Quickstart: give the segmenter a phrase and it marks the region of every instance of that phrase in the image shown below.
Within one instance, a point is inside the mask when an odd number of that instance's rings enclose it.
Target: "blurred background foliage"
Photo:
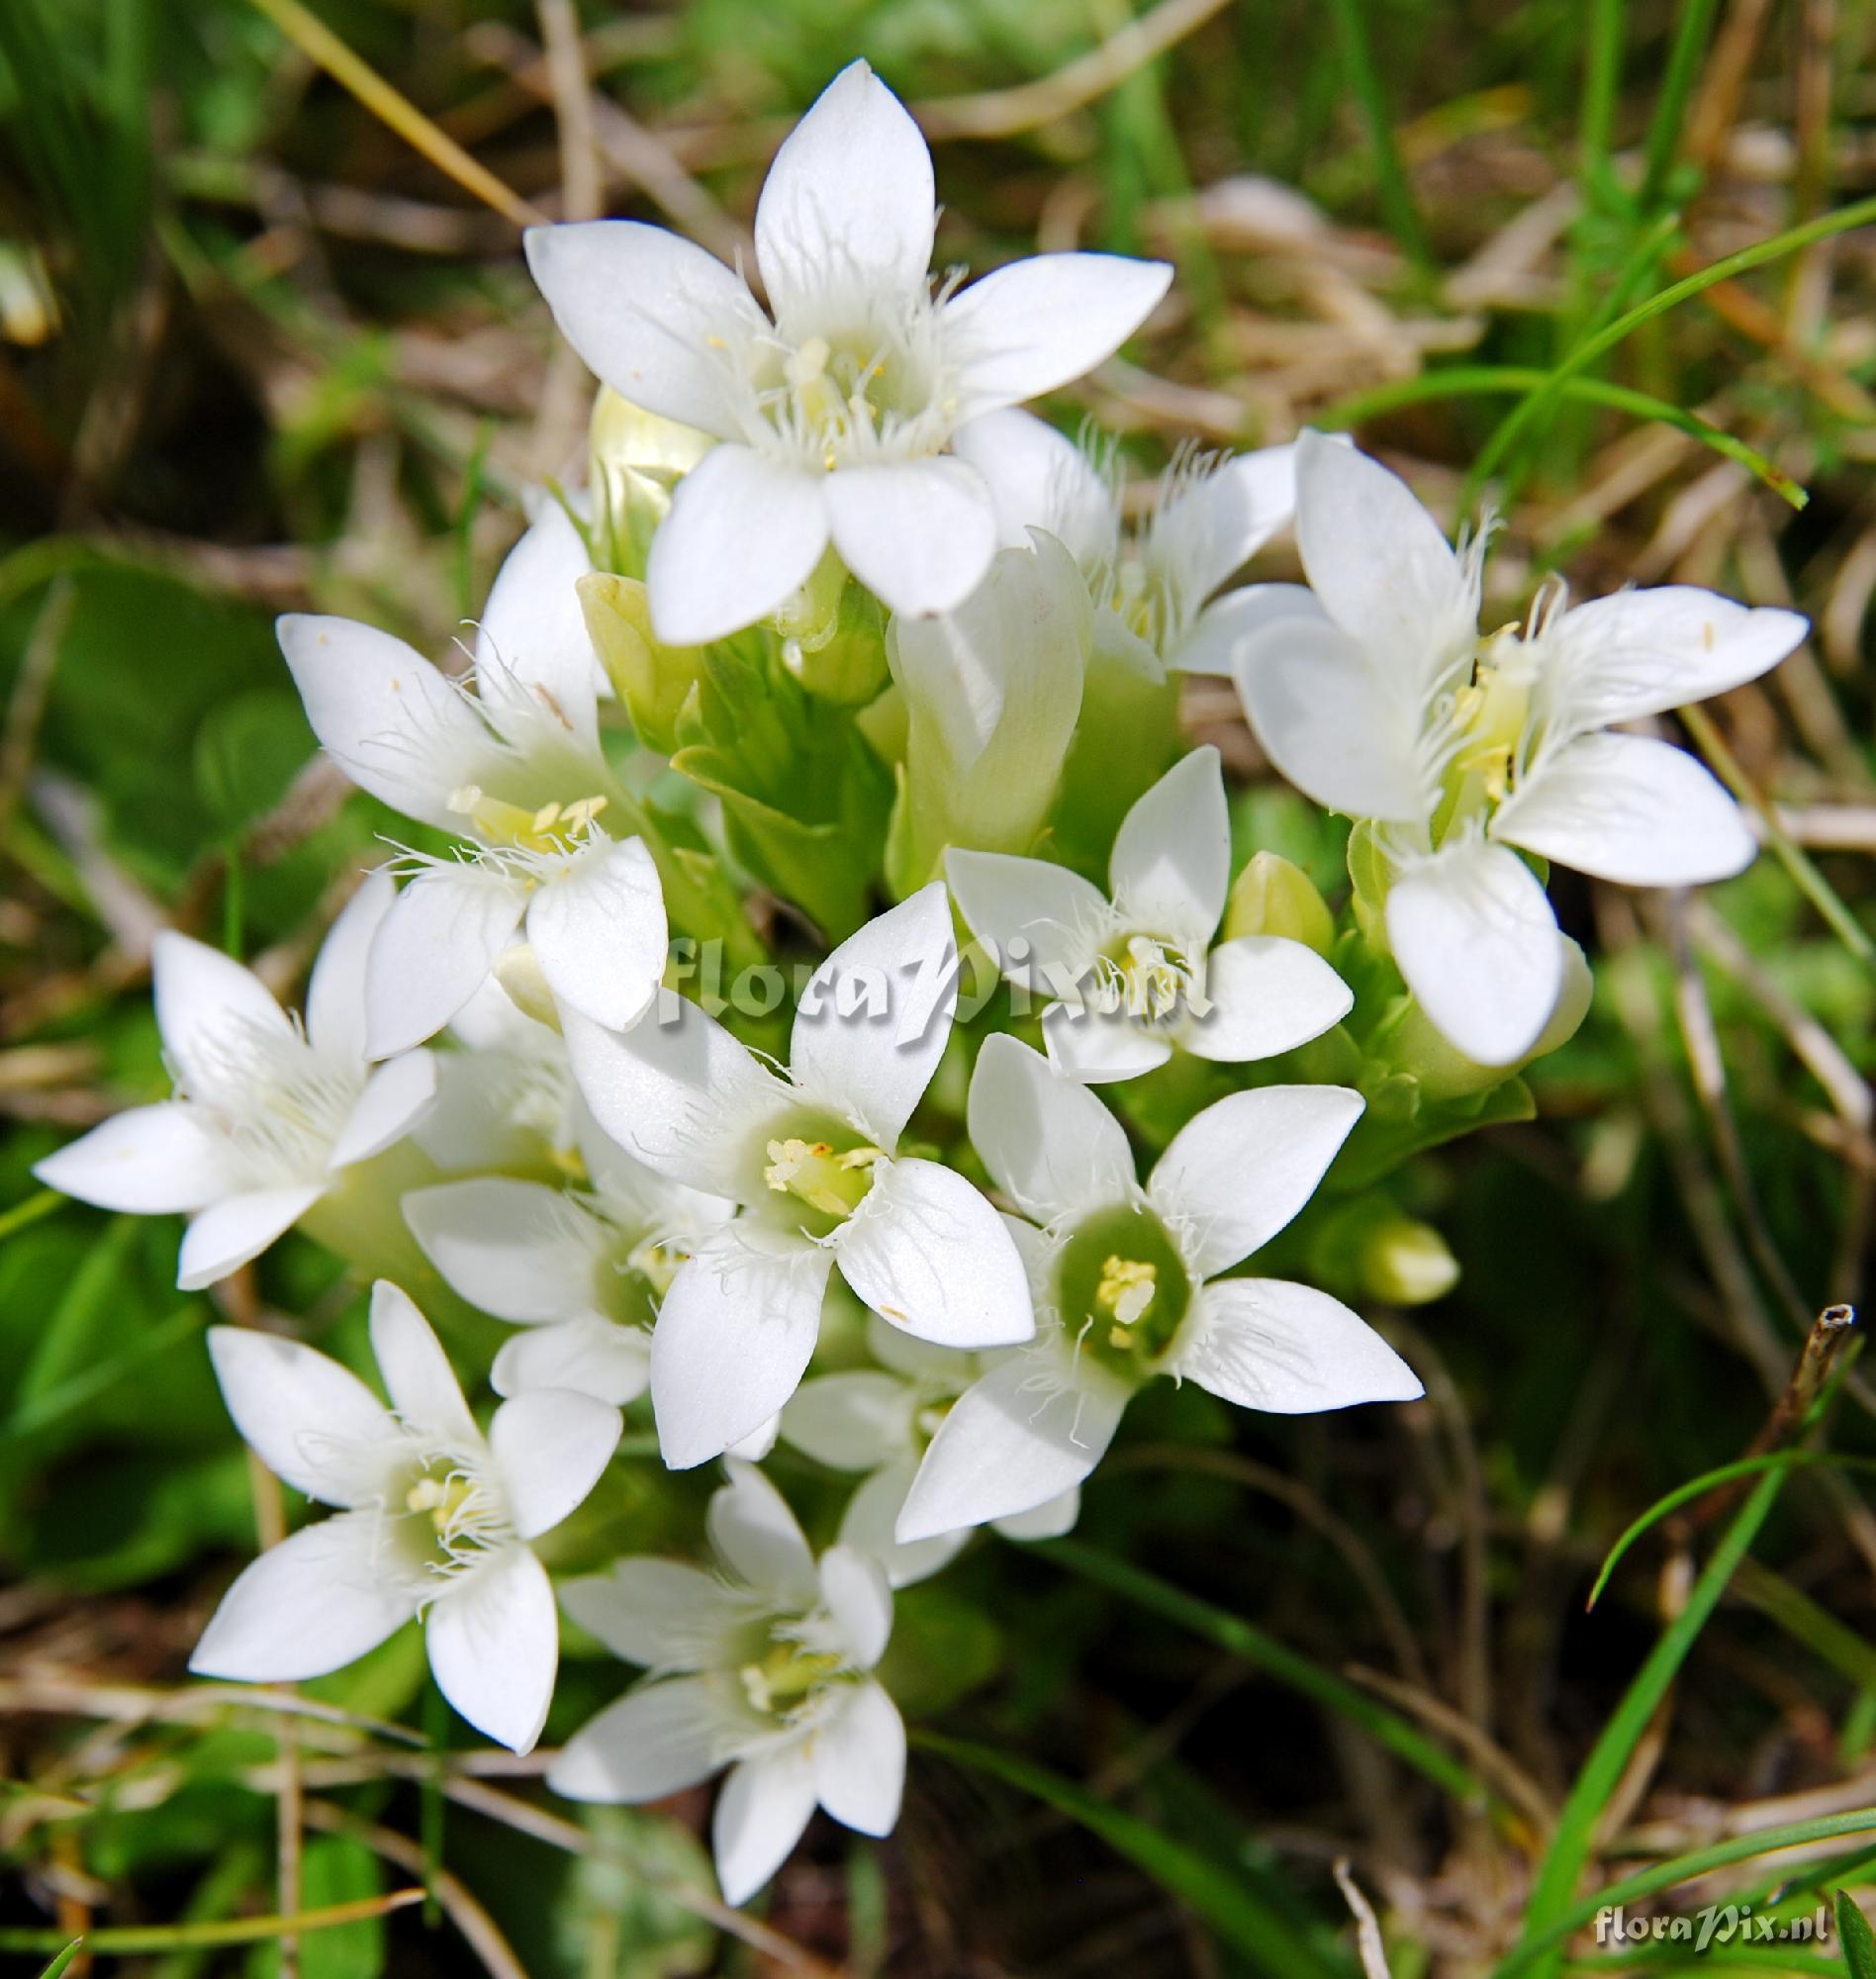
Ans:
[[[1653,316],[1507,430],[1500,423],[1598,330],[1688,273],[1876,192],[1876,8],[1857,0],[705,0],[668,11],[514,0],[5,0],[0,6],[0,1930],[21,1971],[76,1932],[151,1974],[877,1972],[1352,1975],[1360,1968],[1339,1858],[1381,1914],[1395,1974],[1481,1972],[1595,1884],[1808,1823],[1795,1853],[1718,1866],[1674,1905],[1865,1886],[1876,1787],[1875,1527],[1853,1468],[1794,1475],[1749,1561],[1656,1691],[1630,1687],[1735,1502],[1711,1499],[1648,1534],[1586,1615],[1595,1564],[1631,1518],[1752,1446],[1820,1305],[1858,1297],[1869,1239],[1875,819],[1868,611],[1876,580],[1876,230],[1836,229]],[[1233,1416],[1195,1392],[1144,1395],[1066,1548],[985,1548],[902,1604],[891,1680],[925,1731],[901,1831],[883,1845],[819,1825],[753,1921],[714,1908],[696,1794],[660,1814],[555,1807],[509,1754],[458,1750],[410,1635],[292,1702],[187,1690],[186,1650],[269,1510],[220,1405],[199,1338],[212,1304],[173,1291],[174,1229],[93,1213],[36,1192],[28,1166],[68,1134],[164,1086],[145,991],[149,934],[168,923],[226,942],[288,990],[386,820],[318,762],[269,629],[278,609],[345,611],[442,652],[519,527],[522,488],[578,469],[589,384],[551,332],[516,251],[516,215],[638,214],[735,252],[774,143],[836,68],[862,51],[919,113],[938,150],[941,257],[986,266],[1039,240],[1170,255],[1175,294],[1133,350],[1049,410],[1116,426],[1143,477],[1187,438],[1226,447],[1348,425],[1456,519],[1486,448],[1503,517],[1487,606],[1508,619],[1551,570],[1585,590],[1686,580],[1810,613],[1815,639],[1768,681],[1729,696],[1693,739],[1767,810],[1768,857],[1707,897],[1634,896],[1560,878],[1558,908],[1598,967],[1591,1022],[1534,1077],[1540,1115],[1420,1159],[1388,1198],[1440,1223],[1464,1272],[1451,1297],[1381,1321],[1429,1381],[1419,1406],[1293,1422]],[[1240,778],[1240,850],[1272,845],[1342,893],[1341,830],[1272,784],[1223,688],[1195,685],[1185,714]],[[355,1353],[358,1301],[323,1252],[292,1239],[226,1292]],[[610,1513],[638,1546],[684,1531],[698,1504],[644,1467]],[[322,27],[416,109],[402,135],[332,78]],[[572,1645],[549,1742],[618,1688],[620,1671]],[[1848,1460],[1871,1451],[1872,1391],[1851,1372],[1827,1431]],[[499,183],[480,200],[406,140],[438,132]],[[797,1458],[784,1476],[824,1526],[836,1481]],[[281,1896],[353,1920],[282,1941]],[[1773,1970],[1840,1970],[1834,1954],[1788,1951]],[[1625,1696],[1628,1727],[1584,1758]]]

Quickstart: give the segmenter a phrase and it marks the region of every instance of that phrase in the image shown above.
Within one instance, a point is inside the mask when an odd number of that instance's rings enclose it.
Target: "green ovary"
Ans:
[[[1191,1281],[1176,1246],[1161,1220],[1148,1208],[1128,1205],[1104,1211],[1080,1225],[1067,1241],[1056,1273],[1056,1301],[1069,1336],[1109,1370],[1133,1384],[1152,1373],[1173,1340],[1190,1303]]]

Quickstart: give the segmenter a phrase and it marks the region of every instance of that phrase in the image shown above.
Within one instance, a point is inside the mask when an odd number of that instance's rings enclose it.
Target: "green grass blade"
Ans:
[[[1688,101],[1710,35],[1719,0],[1683,0],[1667,66],[1649,126],[1639,205],[1643,214],[1652,212],[1667,190],[1668,179],[1679,151]]]
[[[1351,90],[1372,148],[1380,205],[1390,231],[1410,259],[1422,270],[1432,267],[1432,253],[1394,137],[1392,117],[1363,13],[1363,0],[1330,0]]]
[[[1840,1888],[1834,1892],[1837,1931],[1844,1961],[1851,1979],[1876,1979],[1876,1934],[1860,1909],[1845,1890]]]
[[[1088,1830],[1199,1915],[1223,1938],[1271,1979],[1345,1979],[1345,1974],[1296,1937],[1292,1925],[1269,1908],[1240,1879],[1148,1822],[1119,1809],[1013,1752],[929,1733],[914,1733],[914,1743],[966,1767],[994,1777],[1029,1794]]]
[[[1659,1639],[1595,1744],[1564,1805],[1530,1899],[1522,1944],[1499,1970],[1501,1979],[1536,1962],[1541,1954],[1567,1934],[1571,1899],[1593,1847],[1601,1815],[1654,1713],[1770,1512],[1785,1479],[1785,1466],[1763,1475],[1722,1539],[1682,1610]],[[1553,1972],[1558,1962],[1552,1951],[1543,1969]]]
[[[1466,1766],[1423,1734],[1417,1726],[1314,1661],[1226,1611],[1178,1589],[1128,1562],[1073,1540],[1037,1544],[1032,1551],[1236,1654],[1265,1673],[1300,1691],[1360,1727],[1378,1743],[1459,1801],[1469,1805],[1502,1807],[1502,1797]]]
[[[309,1911],[173,1926],[116,1927],[92,1931],[81,1942],[91,1952],[125,1955],[199,1946],[226,1946],[266,1942],[375,1918],[422,1902],[423,1891],[414,1888]],[[62,1941],[62,1933],[26,1930],[0,1930],[0,1951],[40,1952]],[[67,1955],[75,1946],[62,1946]]]
[[[84,1945],[85,1939],[81,1936],[71,1940],[43,1970],[39,1979],[60,1979]]]

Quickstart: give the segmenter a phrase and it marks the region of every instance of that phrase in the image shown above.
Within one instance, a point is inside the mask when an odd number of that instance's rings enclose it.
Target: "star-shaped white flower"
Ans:
[[[893,1538],[897,1520],[924,1454],[950,1408],[1001,1356],[971,1354],[918,1341],[870,1316],[866,1338],[875,1366],[808,1377],[782,1411],[779,1436],[794,1448],[836,1470],[866,1473],[848,1501],[838,1532],[839,1542],[880,1559],[894,1589],[925,1579],[951,1561],[970,1537],[969,1528],[902,1546]],[[1079,1488],[1072,1486],[1059,1497],[1029,1512],[993,1522],[1002,1536],[1019,1541],[1058,1537],[1072,1530],[1079,1513]]]
[[[1235,1093],[1200,1111],[1174,1138],[1142,1187],[1124,1130],[1098,1097],[1012,1037],[987,1039],[971,1084],[970,1138],[995,1180],[1032,1226],[1024,1244],[1039,1315],[1034,1346],[1001,1360],[950,1409],[929,1448],[896,1526],[903,1544],[1037,1508],[1084,1480],[1105,1451],[1133,1392],[1159,1374],[1191,1381],[1243,1407],[1289,1415],[1419,1396],[1422,1385],[1398,1356],[1356,1314],[1322,1291],[1280,1279],[1227,1275],[1303,1208],[1362,1109],[1359,1093],[1331,1085],[1268,1086]]]
[[[373,1068],[365,1049],[366,956],[394,898],[388,875],[367,880],[333,923],[311,975],[304,1022],[288,1013],[253,974],[218,951],[171,930],[156,935],[151,955],[156,1017],[174,1088],[172,1099],[124,1111],[38,1164],[34,1173],[46,1185],[104,1208],[145,1214],[183,1213],[191,1219],[180,1250],[178,1283],[185,1290],[205,1288],[254,1259],[312,1208],[348,1168],[390,1148],[421,1121],[436,1090],[436,1064],[430,1053],[412,1051]]]
[[[390,1408],[345,1368],[302,1344],[246,1328],[215,1327],[208,1335],[216,1371],[235,1426],[263,1462],[288,1484],[337,1511],[263,1553],[231,1586],[190,1659],[196,1674],[255,1682],[300,1682],[355,1661],[413,1618],[422,1617],[431,1671],[450,1704],[476,1729],[520,1753],[532,1748],[544,1722],[557,1671],[558,1630],[551,1583],[527,1543],[557,1525],[587,1497],[612,1455],[622,1427],[616,1410],[583,1393],[541,1388],[503,1403],[485,1436],[470,1414],[446,1356],[422,1314],[398,1287],[380,1280],[372,1297],[371,1339]]]
[[[563,1168],[577,1158],[582,1106],[575,1089],[562,1036],[550,1025],[522,1012],[493,975],[453,1018],[439,1043],[457,1048],[436,1050],[437,1091],[435,1103],[414,1129],[412,1139],[438,1171],[449,1177]]]
[[[1295,497],[1294,447],[1286,444],[1240,454],[1184,456],[1164,477],[1148,520],[1132,532],[1124,526],[1117,471],[1103,469],[1073,441],[1030,414],[1011,408],[975,421],[956,436],[955,452],[982,472],[993,495],[1006,541],[1023,544],[1029,527],[1044,528],[1062,540],[1079,565],[1098,608],[1100,638],[1144,666],[1181,671],[1227,673],[1244,631],[1265,615],[1267,587],[1253,586],[1215,597],[1227,579],[1292,518]]]
[[[476,1306],[524,1329],[498,1352],[490,1377],[497,1392],[508,1396],[542,1386],[576,1389],[616,1405],[635,1399],[648,1386],[652,1319],[680,1267],[736,1215],[734,1202],[687,1187],[638,1163],[607,1139],[582,1105],[576,1125],[587,1187],[578,1191],[502,1176],[484,1176],[412,1191],[402,1199],[405,1218],[422,1250],[451,1288]]]
[[[815,1558],[781,1494],[753,1465],[731,1459],[728,1483],[709,1500],[708,1531],[719,1573],[647,1555],[620,1559],[609,1573],[566,1583],[561,1594],[568,1613],[617,1656],[648,1668],[654,1679],[629,1692],[575,1734],[547,1773],[549,1787],[571,1799],[627,1804],[658,1800],[730,1768],[714,1813],[712,1836],[719,1882],[729,1903],[743,1904],[767,1882],[797,1842],[817,1804],[846,1827],[874,1837],[890,1834],[899,1814],[907,1752],[903,1723],[873,1671],[886,1648],[892,1625],[892,1596],[878,1562],[841,1545]]]
[[[841,71],[778,152],[759,198],[755,252],[771,309],[761,309],[741,276],[690,241],[637,222],[605,221],[536,228],[525,236],[530,267],[562,330],[600,379],[633,403],[715,435],[721,443],[684,478],[652,547],[647,579],[658,636],[675,646],[708,643],[772,613],[807,581],[831,541],[848,568],[895,613],[949,612],[978,586],[997,544],[995,506],[980,473],[946,449],[964,423],[1053,390],[1091,369],[1132,334],[1168,289],[1170,267],[1094,253],[1048,254],[1005,266],[959,292],[930,286],[936,208],[930,152],[910,116],[862,60]]]
[[[1250,721],[1276,767],[1310,798],[1371,825],[1373,846],[1392,875],[1385,901],[1386,936],[1406,983],[1435,1026],[1473,1061],[1494,1067],[1520,1061],[1540,1036],[1557,1003],[1565,953],[1544,887],[1514,847],[1619,884],[1682,887],[1731,877],[1750,862],[1755,846],[1732,799],[1699,761],[1670,743],[1610,728],[1729,690],[1763,674],[1803,640],[1807,621],[1789,611],[1745,608],[1704,590],[1680,586],[1627,592],[1567,609],[1559,588],[1541,600],[1527,626],[1479,637],[1479,543],[1456,553],[1398,477],[1353,449],[1311,432],[1298,441],[1297,541],[1314,596],[1295,588],[1242,643],[1234,671]]]
[[[1210,946],[1225,907],[1230,880],[1230,826],[1218,752],[1208,744],[1186,755],[1131,807],[1116,837],[1110,860],[1111,898],[1070,869],[1038,860],[953,848],[945,869],[961,913],[1008,979],[1044,999],[1043,1029],[1050,1062],[1087,1084],[1130,1079],[1169,1061],[1175,1048],[1215,1061],[1244,1062],[1289,1050],[1335,1025],[1352,1008],[1352,993],[1329,964],[1302,943],[1278,937],[1249,936]]]
[[[353,782],[399,811],[464,841],[455,859],[410,858],[416,873],[374,942],[368,974],[368,1043],[374,1058],[405,1049],[433,1035],[467,1004],[520,927],[554,997],[605,1025],[627,1026],[646,1008],[664,967],[668,932],[658,873],[640,838],[610,839],[602,819],[630,803],[602,754],[597,715],[596,663],[574,586],[589,564],[578,530],[558,504],[549,503],[504,563],[476,636],[473,693],[389,633],[340,617],[286,614],[277,624],[280,643],[319,740]]]
[[[662,1452],[671,1467],[687,1468],[719,1455],[775,1416],[799,1382],[813,1350],[831,1267],[869,1307],[908,1333],[956,1347],[1007,1346],[1030,1337],[1034,1325],[1022,1264],[995,1208],[963,1176],[933,1161],[895,1156],[898,1139],[944,1053],[956,1000],[956,957],[945,888],[935,883],[850,936],[814,973],[795,1015],[788,1076],[782,1077],[690,1001],[618,1035],[569,1012],[565,1029],[575,1077],[601,1127],[638,1159],[676,1181],[740,1202],[746,1211],[680,1269],[659,1310],[651,1353],[651,1391]]]

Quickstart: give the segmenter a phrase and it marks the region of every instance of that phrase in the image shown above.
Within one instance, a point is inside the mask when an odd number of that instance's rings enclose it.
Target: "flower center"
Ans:
[[[454,1452],[439,1451],[422,1455],[404,1476],[402,1489],[392,1491],[388,1511],[399,1564],[433,1594],[436,1582],[454,1578],[473,1569],[514,1536],[501,1496],[470,1460]]]
[[[742,1664],[737,1673],[745,1695],[753,1708],[766,1716],[783,1717],[842,1672],[843,1658],[834,1652],[812,1650],[794,1641],[778,1641],[758,1659]]]
[[[453,791],[446,801],[448,810],[466,819],[470,828],[484,844],[534,853],[564,853],[585,836],[610,800],[601,794],[566,803],[551,801],[533,810],[493,796],[473,783]]]
[[[1135,1383],[1150,1373],[1171,1344],[1190,1303],[1190,1278],[1174,1242],[1156,1213],[1142,1206],[1128,1205],[1101,1212],[1080,1225],[1066,1242],[1056,1272],[1056,1300],[1069,1335],[1110,1370]]]
[[[364,1087],[363,1071],[316,1051],[295,1019],[291,1030],[281,1029],[233,1017],[192,1044],[188,1071],[174,1071],[175,1096],[191,1107],[209,1130],[231,1144],[248,1178],[261,1184],[305,1182],[326,1171],[331,1149]]]
[[[1112,943],[1096,961],[1089,1004],[1105,1014],[1123,1013],[1144,1025],[1170,1021],[1183,1006],[1191,1015],[1202,1016],[1211,1007],[1201,989],[1200,976],[1184,952],[1160,937],[1135,932]]]
[[[629,1252],[626,1261],[627,1269],[645,1282],[654,1297],[662,1298],[683,1266],[690,1261],[691,1254],[672,1240],[647,1236]]]
[[[771,1220],[817,1240],[830,1234],[855,1213],[872,1186],[885,1152],[834,1114],[805,1110],[778,1122],[762,1144],[761,1178],[766,1186]]]

